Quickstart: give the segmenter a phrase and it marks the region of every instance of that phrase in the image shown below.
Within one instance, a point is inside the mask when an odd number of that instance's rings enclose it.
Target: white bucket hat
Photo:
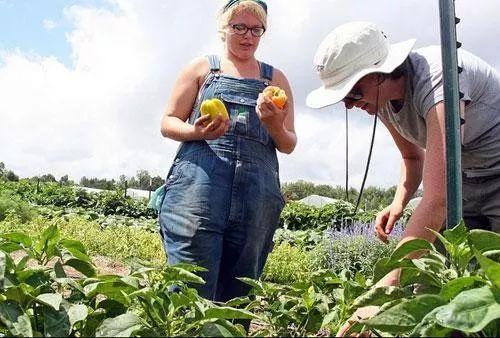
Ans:
[[[359,80],[366,75],[374,72],[389,73],[403,63],[411,51],[416,41],[412,39],[391,45],[381,30],[371,22],[350,22],[336,28],[324,39],[318,48],[314,60],[314,65],[322,82],[323,86],[313,91],[307,96],[306,103],[310,108],[319,108],[334,104],[342,100]]]

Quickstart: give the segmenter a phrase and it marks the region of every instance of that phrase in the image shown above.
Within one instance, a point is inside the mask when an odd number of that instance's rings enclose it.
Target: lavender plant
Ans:
[[[367,223],[356,221],[348,224],[344,224],[338,229],[333,227],[327,230],[325,234],[326,241],[325,246],[325,250],[328,256],[328,266],[333,273],[340,274],[344,269],[353,274],[360,273],[364,276],[370,276],[377,261],[382,257],[389,255],[393,251],[403,232],[404,227],[401,222],[397,223],[393,230],[389,244],[385,244],[378,239],[374,232],[374,222]]]

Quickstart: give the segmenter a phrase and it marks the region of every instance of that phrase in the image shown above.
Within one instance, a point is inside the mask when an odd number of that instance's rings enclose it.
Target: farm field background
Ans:
[[[496,336],[499,332],[500,319],[499,290],[500,284],[499,269],[500,235],[484,231],[466,231],[462,224],[440,236],[448,253],[443,254],[424,241],[415,240],[395,250],[396,241],[411,210],[406,214],[390,244],[386,245],[374,237],[371,221],[377,209],[364,210],[353,217],[353,204],[339,199],[321,208],[312,207],[292,200],[290,196],[297,193],[291,184],[283,188],[290,198],[282,214],[281,225],[274,238],[275,246],[269,257],[261,281],[243,280],[254,287],[251,295],[220,304],[200,298],[191,286],[203,282],[196,274],[199,268],[187,265],[167,267],[154,211],[147,208],[147,199],[134,199],[119,190],[96,193],[88,192],[69,183],[47,182],[26,179],[10,181],[4,175],[0,183],[0,333],[4,335],[27,336],[39,335],[64,336],[178,336],[245,336],[242,321],[251,320],[249,336],[332,336],[357,308],[364,306],[382,306],[379,314],[352,329],[369,330],[377,334],[404,336],[447,336],[458,334]],[[372,288],[373,284],[394,267],[402,267],[401,287]],[[426,249],[428,254],[414,261],[404,258],[409,252]],[[170,292],[172,285],[181,288],[179,292]],[[311,186],[303,181],[294,186]]]

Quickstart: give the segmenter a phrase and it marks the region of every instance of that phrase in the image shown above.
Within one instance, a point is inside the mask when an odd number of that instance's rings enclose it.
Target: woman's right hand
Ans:
[[[218,138],[225,134],[228,130],[230,125],[230,120],[224,120],[221,116],[217,116],[214,120],[210,121],[211,117],[208,115],[203,115],[196,120],[194,125],[196,138],[206,140],[213,140]]]
[[[377,214],[375,224],[375,230],[376,234],[382,242],[388,243],[388,236],[392,231],[397,220],[402,216],[404,209],[402,205],[397,203],[393,203],[386,207],[381,211]]]

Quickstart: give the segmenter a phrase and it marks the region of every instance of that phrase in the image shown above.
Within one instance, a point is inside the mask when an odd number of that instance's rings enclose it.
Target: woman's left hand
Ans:
[[[256,112],[261,122],[270,130],[280,130],[284,128],[284,121],[288,113],[288,103],[281,109],[275,105],[271,99],[260,92],[258,99],[257,98]]]

